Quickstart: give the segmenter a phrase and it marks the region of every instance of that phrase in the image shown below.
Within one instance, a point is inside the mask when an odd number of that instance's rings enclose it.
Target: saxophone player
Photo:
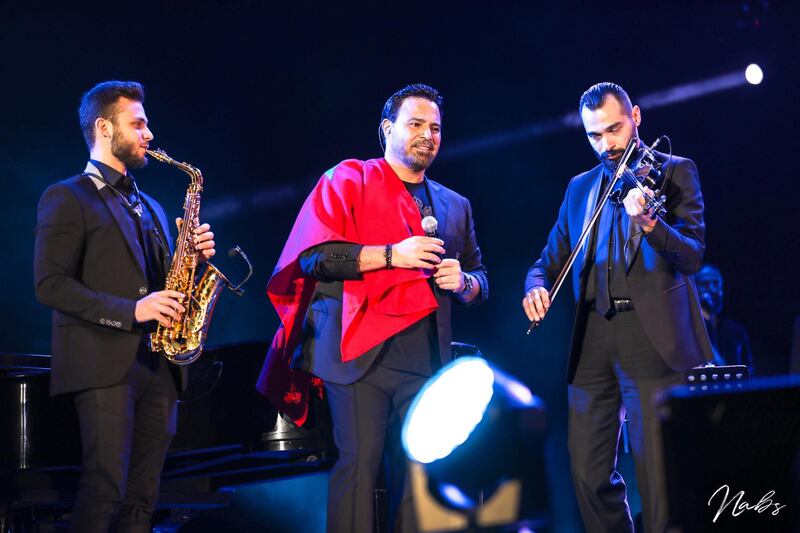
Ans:
[[[98,84],[83,95],[79,109],[80,124],[90,153],[85,170],[47,188],[40,199],[35,234],[34,278],[37,301],[53,309],[51,394],[71,394],[78,412],[83,451],[80,487],[71,518],[70,530],[82,532],[148,532],[157,499],[160,476],[169,444],[176,431],[177,396],[184,384],[180,369],[169,364],[159,353],[151,353],[145,341],[158,322],[167,327],[184,313],[184,294],[163,289],[172,251],[165,210],[151,197],[140,191],[130,171],[147,165],[146,150],[153,137],[143,105],[144,89],[138,82],[109,81]],[[195,247],[204,261],[215,254],[213,235],[207,223],[196,228]]]

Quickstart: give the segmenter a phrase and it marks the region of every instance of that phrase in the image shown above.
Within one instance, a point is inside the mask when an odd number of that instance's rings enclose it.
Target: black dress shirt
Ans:
[[[585,296],[585,301],[595,301],[597,296],[597,288],[601,285],[598,276],[605,275],[610,299],[618,299],[629,298],[629,291],[626,278],[627,265],[624,252],[625,242],[625,229],[630,221],[620,197],[613,194],[618,200],[608,198],[594,231],[594,258],[589,271]],[[606,174],[600,189],[602,194],[611,178]],[[603,265],[605,272],[599,272],[598,265]]]

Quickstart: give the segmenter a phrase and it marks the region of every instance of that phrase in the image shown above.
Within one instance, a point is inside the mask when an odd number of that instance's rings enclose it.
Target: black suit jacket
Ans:
[[[704,240],[703,203],[697,168],[691,160],[675,156],[667,167],[665,155],[657,154],[665,165],[666,220],[659,220],[651,234],[643,236],[639,227],[631,219],[626,232],[626,254],[628,288],[645,333],[665,362],[674,370],[684,370],[714,359],[701,311],[693,274],[701,267],[705,248]],[[571,179],[555,225],[540,258],[529,270],[525,286],[526,293],[538,285],[549,290],[588,221],[601,193],[602,165]],[[591,309],[584,300],[588,272],[594,257],[594,239],[590,239],[580,252],[572,271],[573,290],[578,304],[572,335],[568,368],[568,381],[572,382],[582,344],[586,318]]]
[[[135,360],[144,331],[134,320],[135,302],[147,294],[164,288],[148,286],[144,255],[131,217],[119,200],[102,182],[85,175],[78,175],[49,186],[40,198],[35,236],[34,277],[36,296],[39,302],[53,309],[52,332],[51,395],[113,385],[124,377]],[[170,247],[169,226],[163,209],[154,199],[142,193],[142,199],[155,215],[156,222]],[[178,390],[182,390],[184,371],[171,367]],[[86,170],[99,173],[91,164]]]
[[[302,341],[293,356],[292,367],[306,371],[332,383],[349,384],[361,378],[377,357],[384,344],[378,345],[354,360],[343,364],[341,351],[343,280],[318,281],[304,321]],[[488,281],[476,238],[470,203],[466,198],[432,180],[427,180],[434,214],[438,221],[439,238],[443,239],[447,257],[460,259],[462,270],[476,277],[480,284],[481,292],[471,303],[480,303],[488,298]],[[442,364],[448,363],[452,359],[451,345],[452,339],[451,318],[453,294],[436,290],[435,295],[439,306],[436,313],[439,348]],[[329,255],[345,261],[351,260],[349,244],[341,243],[341,252]]]

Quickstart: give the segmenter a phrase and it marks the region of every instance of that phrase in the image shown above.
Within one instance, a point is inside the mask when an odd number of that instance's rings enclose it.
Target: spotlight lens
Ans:
[[[750,64],[746,69],[745,74],[745,78],[750,84],[757,85],[761,83],[763,79],[763,72],[761,68],[756,64]]]
[[[493,395],[494,373],[486,361],[477,357],[461,357],[443,368],[432,378],[428,381],[415,398],[410,407],[403,426],[402,439],[405,450],[412,459],[421,463],[429,463],[445,457],[466,440],[483,417],[485,411]]]

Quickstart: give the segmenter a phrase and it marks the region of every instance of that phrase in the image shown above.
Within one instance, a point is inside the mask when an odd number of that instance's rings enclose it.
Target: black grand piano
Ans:
[[[163,519],[180,521],[182,514],[186,519],[195,510],[226,506],[231,496],[230,487],[325,470],[332,466],[336,455],[329,412],[322,395],[314,395],[307,424],[301,428],[279,414],[254,388],[267,346],[263,341],[208,348],[201,358],[189,367],[189,386],[181,396],[178,409],[178,431],[171,446],[162,478],[159,513]],[[77,418],[71,399],[66,397],[48,398],[50,356],[0,353],[0,531],[61,531],[76,496],[81,452]]]

